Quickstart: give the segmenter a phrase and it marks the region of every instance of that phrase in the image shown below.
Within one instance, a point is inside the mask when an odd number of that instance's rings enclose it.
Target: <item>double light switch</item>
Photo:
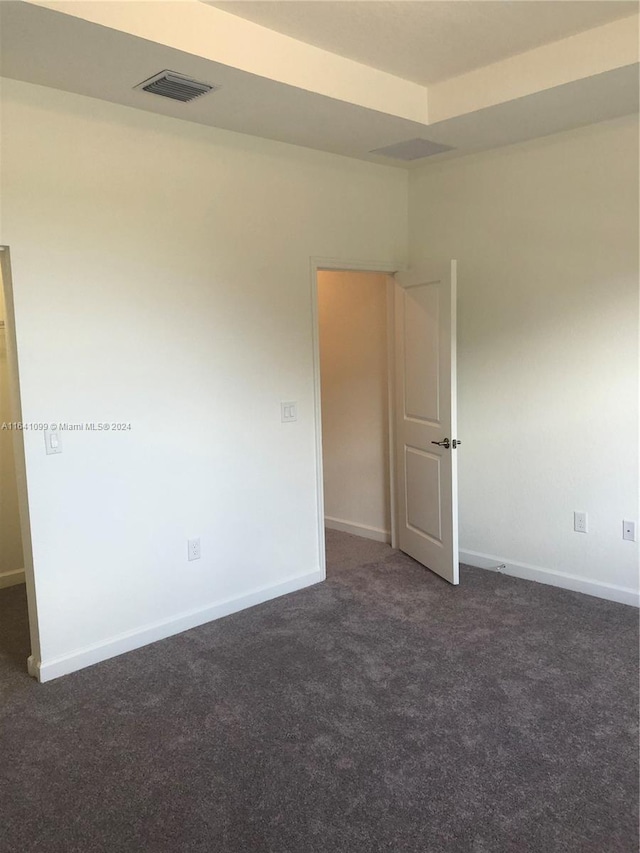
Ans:
[[[282,422],[291,422],[297,420],[297,402],[281,402],[281,418]]]

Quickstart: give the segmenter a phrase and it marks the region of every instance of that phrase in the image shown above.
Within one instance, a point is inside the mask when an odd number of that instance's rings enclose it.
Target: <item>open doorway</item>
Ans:
[[[38,653],[37,626],[33,578],[22,423],[10,259],[8,247],[0,247],[0,685],[4,674],[9,668],[27,671],[32,654]]]
[[[363,267],[345,269],[317,264],[313,281],[316,370],[316,414],[318,479],[318,510],[321,552],[325,542],[325,527],[398,548],[454,586],[459,583],[457,515],[457,453],[456,374],[456,297],[457,261],[441,261],[392,275]]]
[[[351,558],[359,560],[364,552],[375,558],[387,550],[392,540],[392,483],[390,443],[389,298],[389,278],[387,273],[355,270],[317,270],[317,303],[321,404],[324,516],[329,556],[327,571],[335,564],[345,566]],[[353,540],[343,534],[349,534],[369,542]]]

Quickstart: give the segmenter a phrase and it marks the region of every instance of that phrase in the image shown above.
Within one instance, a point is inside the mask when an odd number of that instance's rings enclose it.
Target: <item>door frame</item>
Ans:
[[[387,275],[387,371],[388,393],[387,398],[389,441],[390,512],[391,518],[391,548],[397,547],[397,532],[395,481],[395,424],[394,420],[395,404],[395,367],[393,342],[394,328],[394,285],[393,276],[408,269],[405,265],[376,261],[350,261],[332,258],[310,257],[314,392],[314,417],[316,472],[316,504],[320,570],[325,580],[326,575],[325,521],[324,500],[320,353],[320,347],[317,274],[321,271],[348,272],[367,272]]]

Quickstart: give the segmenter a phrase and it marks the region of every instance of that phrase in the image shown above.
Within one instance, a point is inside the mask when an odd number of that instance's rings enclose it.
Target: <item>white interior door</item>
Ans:
[[[394,308],[395,320],[395,468],[396,475],[397,545],[401,550],[453,584],[459,583],[457,506],[456,359],[456,260],[444,264],[396,275]]]

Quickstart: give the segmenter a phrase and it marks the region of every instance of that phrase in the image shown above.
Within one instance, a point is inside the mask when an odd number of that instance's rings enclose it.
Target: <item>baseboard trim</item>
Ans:
[[[468,550],[460,550],[459,556],[460,562],[487,570],[503,573],[510,576],[542,583],[636,607],[640,607],[640,592],[631,588],[614,585],[592,580],[579,576],[501,558],[496,556]]]
[[[282,583],[258,589],[248,594],[184,613],[119,635],[59,657],[41,660],[30,657],[28,663],[28,673],[43,683],[51,680],[169,637],[214,620],[312,585],[324,581],[324,574],[320,568],[302,575],[291,578]]]
[[[325,527],[330,529],[348,533],[380,542],[390,544],[391,540],[391,532],[383,529],[370,526],[347,521],[327,516],[325,516]]]
[[[9,587],[20,584],[25,583],[25,577],[24,568],[7,572],[0,573],[0,589]]]

